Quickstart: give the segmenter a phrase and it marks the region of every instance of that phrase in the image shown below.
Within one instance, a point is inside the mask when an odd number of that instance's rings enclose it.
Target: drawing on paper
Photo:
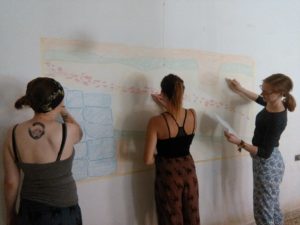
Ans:
[[[142,159],[146,125],[149,118],[161,111],[151,100],[150,94],[160,92],[160,80],[169,73],[179,74],[185,82],[184,106],[194,108],[197,112],[198,117],[197,132],[191,150],[193,156],[196,162],[200,162],[218,158],[235,157],[237,153],[233,151],[222,151],[225,145],[222,134],[222,128],[209,116],[216,113],[228,121],[239,135],[246,139],[251,137],[253,129],[253,110],[250,104],[230,91],[226,85],[225,78],[236,78],[247,87],[252,88],[254,83],[254,63],[250,58],[242,56],[236,56],[198,51],[200,50],[160,49],[137,47],[116,44],[109,44],[89,43],[78,41],[45,38],[41,40],[42,66],[42,75],[56,78],[63,84],[66,90],[66,105],[70,111],[80,123],[84,131],[84,136],[81,142],[77,145],[73,172],[77,180],[108,175],[120,175],[145,170]]]

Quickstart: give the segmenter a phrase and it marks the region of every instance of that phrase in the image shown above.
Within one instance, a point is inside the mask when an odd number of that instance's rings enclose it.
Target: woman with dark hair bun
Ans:
[[[259,95],[242,87],[238,81],[234,80],[228,80],[229,87],[238,94],[256,102],[264,107],[256,116],[254,135],[252,139],[252,144],[246,142],[232,134],[225,131],[225,135],[228,141],[237,145],[239,150],[243,149],[250,153],[252,157],[253,169],[253,178],[254,182],[253,199],[254,216],[257,225],[283,225],[284,223],[282,214],[280,209],[279,198],[280,186],[283,177],[285,166],[279,148],[279,140],[287,124],[287,110],[293,112],[296,106],[296,102],[294,98],[290,93],[293,88],[293,82],[288,76],[278,73],[265,78],[261,86],[261,94]]]
[[[184,92],[184,81],[176,75],[170,74],[163,78],[161,82],[161,94],[152,96],[156,103],[167,110],[161,114],[153,117],[148,122],[144,155],[144,162],[149,165],[155,163],[156,170],[155,187],[155,197],[158,221],[159,225],[200,225],[198,183],[194,161],[190,153],[189,149],[193,139],[196,126],[196,114],[194,109],[186,109],[182,107],[183,96]]]
[[[81,140],[82,135],[82,131],[79,125],[66,109],[63,102],[64,96],[64,91],[60,83],[51,78],[43,77],[39,77],[29,82],[27,86],[26,94],[15,102],[15,108],[20,109],[27,106],[33,109],[34,113],[32,118],[16,125],[8,131],[4,149],[4,184],[7,225],[27,225],[31,224],[40,225],[52,225],[56,224],[71,225],[82,225],[81,211],[79,206],[76,185],[71,172],[74,155],[74,150],[73,146]],[[16,204],[18,196],[18,190],[20,190],[20,203],[18,213],[16,210]],[[63,119],[63,123],[59,122],[58,117]],[[23,181],[21,185],[21,172],[23,175]]]

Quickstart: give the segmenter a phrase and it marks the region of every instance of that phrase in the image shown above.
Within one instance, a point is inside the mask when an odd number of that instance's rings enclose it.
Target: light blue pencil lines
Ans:
[[[84,135],[80,143],[75,146],[76,152],[72,171],[75,179],[78,180],[96,176],[102,176],[110,174],[114,172],[116,168],[116,164],[115,141],[113,129],[113,121],[111,105],[111,96],[106,94],[96,93],[90,93],[77,90],[70,90],[66,88],[66,106],[75,118],[81,125],[84,132]]]

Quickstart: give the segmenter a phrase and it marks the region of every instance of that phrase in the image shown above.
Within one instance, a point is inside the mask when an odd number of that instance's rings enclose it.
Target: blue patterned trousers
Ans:
[[[274,149],[271,155],[268,159],[261,158],[257,156],[253,156],[253,175],[254,187],[253,194],[254,214],[255,220],[257,225],[282,225],[284,224],[279,202],[279,187],[282,181],[283,176],[285,167],[281,154],[277,148]]]

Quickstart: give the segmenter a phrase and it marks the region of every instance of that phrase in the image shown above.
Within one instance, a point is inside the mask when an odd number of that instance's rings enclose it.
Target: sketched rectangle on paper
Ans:
[[[110,108],[104,107],[85,107],[83,111],[83,116],[85,121],[89,123],[106,124],[112,124],[112,112]]]
[[[87,141],[88,151],[88,159],[91,160],[95,160],[112,157],[115,155],[114,144],[114,139],[112,138],[102,138],[100,139]]]
[[[88,154],[87,153],[88,149],[87,151],[87,146],[86,142],[81,142],[79,143],[74,146],[75,150],[75,159],[87,159]]]
[[[112,125],[102,125],[90,123],[85,123],[84,125],[84,129],[86,133],[87,137],[85,138],[90,139],[96,139],[106,137],[112,137],[114,136],[113,132],[113,128]]]
[[[111,96],[107,94],[89,93],[84,93],[84,104],[85,106],[102,107],[110,107],[111,105]]]
[[[66,103],[68,106],[69,107],[83,107],[83,96],[81,91],[73,90],[67,90],[66,93]]]

